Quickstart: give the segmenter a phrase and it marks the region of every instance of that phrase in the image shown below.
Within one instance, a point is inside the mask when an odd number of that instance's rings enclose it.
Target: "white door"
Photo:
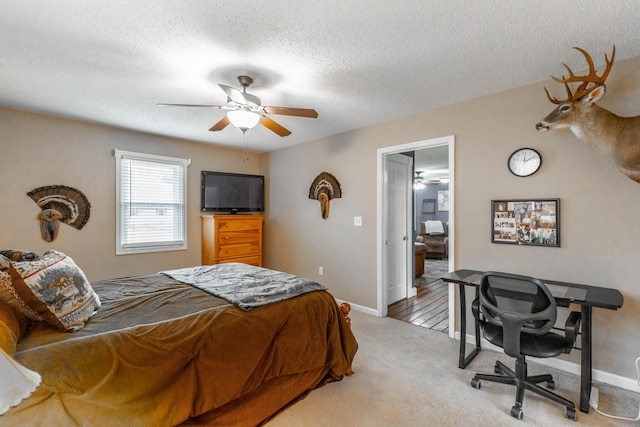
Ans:
[[[409,178],[412,158],[398,154],[391,154],[386,156],[385,169],[386,193],[385,201],[386,223],[386,276],[387,304],[391,304],[407,297],[408,263],[408,236],[407,207]]]

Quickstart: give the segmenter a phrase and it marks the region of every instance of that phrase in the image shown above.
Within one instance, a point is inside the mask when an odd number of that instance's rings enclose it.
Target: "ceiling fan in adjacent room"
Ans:
[[[268,106],[262,106],[260,98],[246,92],[246,90],[253,82],[253,78],[243,75],[237,77],[242,87],[242,90],[222,84],[217,85],[227,94],[227,105],[191,104],[174,104],[158,103],[157,106],[202,107],[214,108],[228,110],[227,114],[210,129],[210,131],[219,131],[231,124],[243,131],[243,133],[254,127],[259,123],[275,133],[282,137],[289,136],[291,132],[275,121],[267,116],[271,114],[276,115],[285,115],[312,118],[317,118],[318,114],[314,109],[286,107]]]

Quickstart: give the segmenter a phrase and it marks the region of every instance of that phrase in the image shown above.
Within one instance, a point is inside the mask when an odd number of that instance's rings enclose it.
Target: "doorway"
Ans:
[[[389,265],[395,262],[387,256],[388,232],[387,227],[389,206],[386,169],[387,157],[394,154],[419,150],[431,147],[446,146],[448,150],[449,176],[449,220],[448,267],[451,272],[455,264],[455,203],[454,142],[454,136],[445,137],[382,148],[377,150],[377,184],[378,188],[377,207],[378,216],[377,221],[377,257],[378,261],[377,266],[377,312],[380,317],[385,317],[388,313],[389,296],[386,285],[390,269],[403,268],[407,271],[405,285],[408,297],[416,294],[416,289],[413,285],[413,262],[407,262],[403,265]],[[453,338],[455,333],[455,290],[453,285],[448,285],[449,336]],[[403,249],[408,253],[414,254],[414,238],[408,239]],[[406,230],[407,236],[413,236],[414,224],[409,221]],[[413,175],[406,178],[409,186],[413,184]],[[413,191],[408,196],[413,206]],[[408,259],[414,259],[413,255]]]

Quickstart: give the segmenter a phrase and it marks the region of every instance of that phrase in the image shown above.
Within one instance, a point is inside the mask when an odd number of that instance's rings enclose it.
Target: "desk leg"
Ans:
[[[592,317],[592,307],[590,306],[582,305],[581,312],[582,319],[581,322],[582,326],[581,339],[581,358],[580,401],[580,410],[583,412],[588,413],[589,409],[589,403],[592,384]]]
[[[480,340],[480,329],[479,324],[475,321],[475,331],[476,345],[473,351],[469,355],[465,357],[466,353],[466,302],[465,285],[459,283],[460,315],[460,340],[459,363],[459,368],[464,369],[475,357],[481,351]],[[478,289],[476,286],[476,298],[478,295]]]

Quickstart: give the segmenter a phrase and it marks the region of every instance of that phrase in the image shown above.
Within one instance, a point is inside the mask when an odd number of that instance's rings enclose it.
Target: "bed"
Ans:
[[[4,340],[5,353],[22,366],[41,375],[42,382],[31,395],[0,416],[0,425],[129,426],[220,425],[259,425],[272,417],[280,410],[326,382],[339,381],[349,372],[358,346],[345,317],[333,297],[320,286],[294,295],[278,296],[282,301],[259,304],[264,295],[247,299],[247,291],[254,279],[245,277],[240,300],[259,306],[240,308],[244,303],[231,303],[200,284],[188,284],[165,272],[152,275],[107,280],[91,283],[99,307],[83,326],[71,332],[61,330],[44,321],[29,321],[29,329],[24,328],[24,319],[6,303],[0,317],[0,349]],[[218,268],[246,270],[250,266],[221,264]],[[273,270],[250,267],[261,274],[272,274]],[[261,289],[272,287],[272,280]]]

